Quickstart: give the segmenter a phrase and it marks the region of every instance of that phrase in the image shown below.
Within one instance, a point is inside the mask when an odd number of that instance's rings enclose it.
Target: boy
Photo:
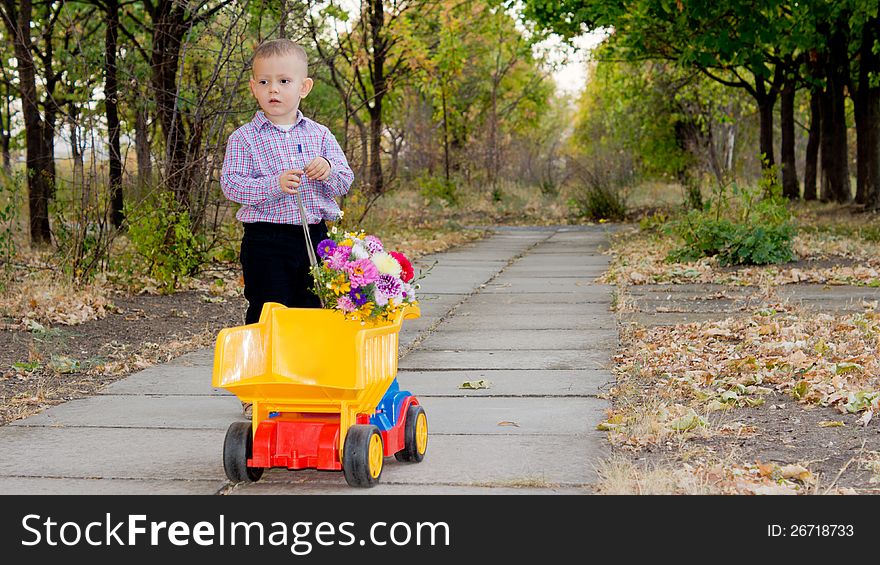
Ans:
[[[308,58],[302,47],[290,40],[278,39],[263,43],[254,52],[249,86],[261,109],[252,120],[232,133],[228,140],[221,176],[221,187],[227,198],[242,205],[236,217],[245,224],[240,257],[248,306],[245,324],[258,322],[264,302],[278,302],[289,307],[320,307],[319,299],[311,292],[312,282],[301,217],[295,196],[299,190],[303,197],[311,239],[314,246],[328,236],[325,220],[336,220],[342,215],[334,198],[348,193],[354,176],[338,143],[328,128],[305,117],[297,106],[313,87],[313,80],[308,77]]]
[[[320,307],[320,300],[311,292],[312,282],[302,222],[307,222],[313,247],[328,236],[325,220],[337,220],[342,214],[334,198],[348,193],[354,176],[338,143],[328,128],[305,117],[298,107],[301,99],[307,97],[313,86],[313,80],[308,77],[308,58],[302,47],[290,40],[280,39],[263,43],[254,52],[249,86],[261,109],[252,120],[232,133],[228,140],[220,181],[222,189],[227,198],[242,205],[236,216],[245,225],[240,255],[244,281],[244,294],[248,302],[245,324],[258,322],[264,302],[277,302],[290,307]],[[295,194],[302,193],[307,218],[301,218]],[[243,402],[243,412],[248,418],[251,406]]]

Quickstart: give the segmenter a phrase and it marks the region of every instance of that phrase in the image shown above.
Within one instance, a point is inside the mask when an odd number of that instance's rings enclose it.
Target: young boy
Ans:
[[[249,303],[245,324],[258,322],[264,302],[278,302],[290,307],[320,307],[319,299],[311,292],[312,282],[302,223],[307,221],[313,247],[328,236],[325,220],[337,220],[341,214],[335,198],[348,192],[354,176],[338,143],[328,128],[304,116],[298,107],[301,99],[307,97],[313,86],[313,80],[308,77],[308,58],[302,47],[290,40],[278,39],[260,44],[253,56],[250,90],[261,108],[252,120],[232,133],[228,140],[221,176],[221,187],[227,198],[242,205],[236,217],[245,224],[240,256],[244,281],[244,294]],[[296,198],[297,191],[301,192],[307,217],[302,220]]]
[[[244,294],[249,303],[245,320],[246,325],[257,322],[265,302],[277,302],[290,307],[320,307],[320,301],[311,291],[312,283],[309,260],[302,225],[307,222],[313,247],[328,236],[325,220],[337,220],[342,213],[334,198],[348,193],[354,176],[338,143],[328,128],[304,116],[298,107],[301,99],[307,97],[313,86],[313,80],[308,77],[308,58],[302,47],[286,38],[264,42],[254,52],[249,86],[261,109],[252,120],[232,133],[228,140],[221,176],[221,187],[227,198],[242,205],[236,217],[245,224],[240,255],[244,281]],[[295,194],[302,193],[307,218],[301,218]],[[250,417],[250,404],[242,403],[244,416]]]

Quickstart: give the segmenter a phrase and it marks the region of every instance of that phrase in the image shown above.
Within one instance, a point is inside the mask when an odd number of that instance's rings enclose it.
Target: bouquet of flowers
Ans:
[[[321,299],[324,308],[339,310],[349,319],[363,322],[388,322],[393,320],[400,309],[407,304],[417,304],[415,293],[416,287],[412,263],[401,253],[386,250],[378,237],[363,232],[344,232],[333,226],[329,238],[318,243],[317,252],[322,261],[312,269],[312,273],[315,280],[315,292]]]

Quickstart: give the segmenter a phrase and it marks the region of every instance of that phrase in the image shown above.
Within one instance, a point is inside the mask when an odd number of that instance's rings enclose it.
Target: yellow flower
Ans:
[[[327,284],[327,287],[334,292],[335,295],[340,295],[349,292],[351,289],[350,282],[346,278],[345,274],[340,274]]]
[[[342,241],[339,245],[348,246],[350,247],[353,246],[353,242],[351,238],[349,236],[348,238]],[[348,234],[345,235],[348,236]]]

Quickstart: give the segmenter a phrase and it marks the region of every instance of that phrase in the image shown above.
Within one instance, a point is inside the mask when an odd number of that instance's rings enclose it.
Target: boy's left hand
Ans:
[[[315,158],[305,166],[304,172],[308,179],[325,181],[329,178],[331,170],[331,166],[328,160],[320,156]]]

